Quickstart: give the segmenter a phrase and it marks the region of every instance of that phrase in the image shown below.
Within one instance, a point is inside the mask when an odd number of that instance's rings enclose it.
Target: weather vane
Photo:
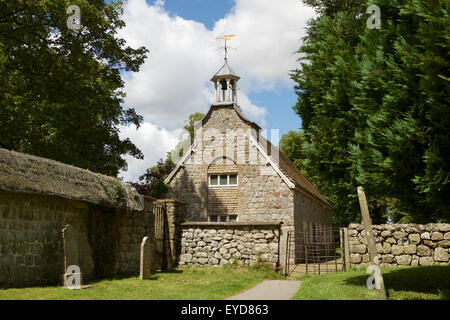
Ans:
[[[235,38],[235,34],[228,34],[230,35],[219,36],[221,37],[216,37],[217,40],[223,39],[224,41],[224,47],[218,48],[221,49],[223,48],[225,52],[225,58],[224,56],[225,63],[227,60],[227,52],[228,48],[229,48],[237,50],[237,48],[234,48],[230,46],[227,46],[227,40],[231,40]]]

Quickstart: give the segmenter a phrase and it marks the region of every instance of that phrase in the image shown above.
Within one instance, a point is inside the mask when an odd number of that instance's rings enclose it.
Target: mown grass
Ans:
[[[221,268],[203,267],[188,267],[178,268],[170,272],[164,272],[153,275],[151,280],[141,280],[136,277],[122,279],[106,280],[90,283],[90,288],[81,290],[71,290],[61,287],[39,287],[15,289],[0,289],[0,300],[130,300],[210,300],[223,299],[247,289],[266,279],[281,279],[280,275],[266,266],[257,265],[252,267],[225,266]]]
[[[383,268],[382,270],[384,281],[387,291],[388,299],[393,300],[439,300],[441,299],[450,300],[450,266],[423,266],[419,267],[409,267]],[[354,269],[344,272],[334,273],[319,275],[303,275],[299,279],[303,281],[300,289],[293,297],[294,300],[373,300],[380,299],[377,290],[369,290],[366,285],[367,278],[369,277],[365,269]]]

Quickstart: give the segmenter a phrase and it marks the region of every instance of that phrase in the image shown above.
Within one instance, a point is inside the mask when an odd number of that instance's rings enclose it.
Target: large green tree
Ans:
[[[122,169],[126,169],[126,162],[121,155],[128,154],[143,159],[141,151],[128,139],[119,139],[119,125],[133,123],[138,127],[142,119],[134,110],[123,105],[124,91],[120,71],[138,71],[146,57],[147,49],[143,47],[134,49],[126,45],[125,41],[117,36],[117,31],[125,25],[121,19],[122,5],[120,1],[88,0],[0,0],[0,142],[3,147],[53,159],[98,172],[114,176]],[[81,15],[81,29],[68,29],[67,20],[71,14],[65,13],[70,5],[78,5]]]
[[[355,116],[351,111],[351,107],[348,89],[355,76],[353,71],[356,64],[355,51],[359,41],[359,37],[363,29],[363,23],[354,17],[363,11],[363,7],[356,5],[346,7],[347,2],[308,1],[320,12],[318,18],[311,20],[303,45],[299,51],[302,55],[300,68],[292,73],[292,79],[297,83],[296,88],[298,99],[295,109],[302,119],[302,126],[304,142],[299,147],[303,156],[300,167],[307,172],[307,177],[333,205],[335,210],[334,223],[338,225],[344,225],[351,221],[358,221],[358,206],[356,194],[356,184],[348,169],[351,165],[348,155],[348,139],[352,137],[357,120]]]
[[[297,83],[296,88],[298,99],[295,109],[301,117],[305,141],[300,147],[303,158],[301,164],[310,179],[326,196],[335,207],[335,223],[341,225],[354,221],[360,221],[358,203],[356,196],[356,186],[363,185],[368,195],[370,209],[376,223],[384,222],[388,215],[398,221],[426,222],[449,219],[449,129],[450,125],[449,90],[449,1],[408,0],[400,2],[385,0],[376,1],[381,10],[381,29],[368,29],[366,23],[369,16],[365,11],[374,1],[344,1],[309,0],[304,2],[316,8],[319,16],[310,22],[304,42],[299,51],[302,55],[299,68],[292,73],[292,79]]]

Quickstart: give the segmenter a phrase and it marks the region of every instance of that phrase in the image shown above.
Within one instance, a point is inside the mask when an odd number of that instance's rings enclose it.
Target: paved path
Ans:
[[[302,281],[286,280],[265,280],[252,288],[244,292],[230,297],[224,300],[289,300],[299,289]]]

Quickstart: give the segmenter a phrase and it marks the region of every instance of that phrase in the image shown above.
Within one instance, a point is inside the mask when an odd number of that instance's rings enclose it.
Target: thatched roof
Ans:
[[[121,207],[140,211],[144,209],[144,197],[131,190],[129,186],[123,184],[116,179],[73,166],[52,160],[0,148],[0,190],[15,192],[48,195],[57,196],[69,199],[77,200],[110,207]]]

